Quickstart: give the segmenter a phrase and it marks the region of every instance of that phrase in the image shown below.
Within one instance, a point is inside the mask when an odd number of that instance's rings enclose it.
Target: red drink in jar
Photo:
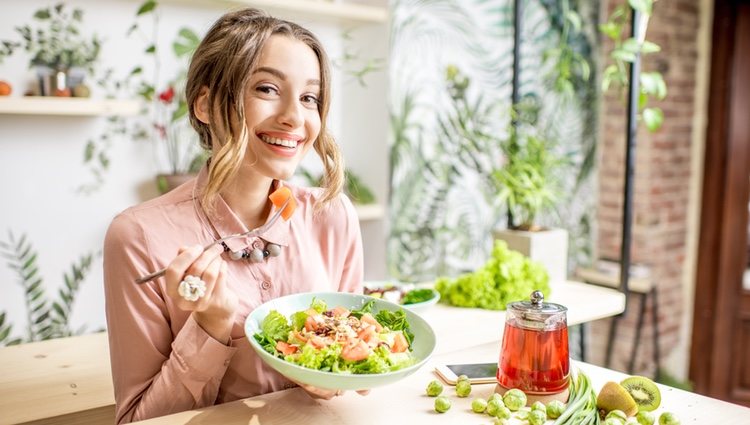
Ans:
[[[506,319],[497,375],[498,388],[500,392],[508,389],[517,388],[531,395],[538,395],[542,397],[558,395],[561,401],[566,401],[569,382],[570,367],[567,322],[566,317],[567,308],[559,304],[545,303],[543,294],[539,291],[533,291],[530,301],[509,302],[506,313]]]
[[[506,388],[518,388],[530,393],[559,393],[568,387],[569,367],[568,332],[564,324],[553,329],[529,329],[522,327],[515,319],[506,322],[497,377],[498,383]]]

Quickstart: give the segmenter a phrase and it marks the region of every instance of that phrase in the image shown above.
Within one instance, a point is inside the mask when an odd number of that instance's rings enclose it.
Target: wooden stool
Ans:
[[[628,366],[628,373],[632,374],[634,369],[636,356],[645,320],[646,303],[650,297],[653,311],[652,317],[653,335],[653,342],[654,346],[653,353],[657,374],[660,368],[659,336],[658,325],[658,310],[657,289],[652,279],[645,277],[633,276],[631,271],[626,297],[633,295],[640,297],[640,314],[637,322],[635,339]],[[602,267],[592,268],[578,268],[575,273],[579,279],[587,283],[613,288],[620,289],[619,264],[606,261],[599,261]],[[621,314],[613,317],[609,332],[606,351],[605,367],[610,368],[613,347],[619,321],[627,312],[627,310]],[[585,361],[584,340],[583,336],[585,332],[581,331],[581,359]]]

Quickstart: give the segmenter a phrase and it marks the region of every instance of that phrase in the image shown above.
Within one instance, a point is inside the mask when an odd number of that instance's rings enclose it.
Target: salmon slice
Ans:
[[[276,208],[280,208],[289,198],[289,202],[284,209],[280,215],[287,221],[290,219],[295,210],[297,205],[295,199],[292,195],[291,190],[285,186],[281,186],[269,195],[269,198]]]

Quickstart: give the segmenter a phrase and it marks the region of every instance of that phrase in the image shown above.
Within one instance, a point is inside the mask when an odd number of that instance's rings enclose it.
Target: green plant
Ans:
[[[37,265],[37,253],[24,235],[17,239],[9,231],[7,241],[0,241],[0,253],[7,261],[7,266],[17,273],[18,281],[24,291],[27,319],[27,327],[25,336],[20,338],[11,338],[12,327],[11,323],[5,324],[6,312],[0,313],[0,345],[11,345],[23,342],[30,342],[74,335],[84,333],[85,327],[75,330],[70,327],[70,318],[74,303],[80,287],[91,267],[94,255],[90,254],[83,255],[71,265],[69,272],[63,274],[64,285],[58,290],[58,299],[50,301],[45,294],[44,284]]]
[[[461,275],[454,279],[446,277],[441,277],[436,280],[435,289],[440,293],[442,302],[461,307],[475,307],[493,310],[504,310],[508,302],[526,299],[532,291],[539,290],[547,296],[550,294],[549,277],[546,270],[541,264],[536,262],[516,251],[511,250],[503,240],[496,240],[490,257],[483,265],[472,272]]]
[[[515,221],[509,224],[509,228],[532,231],[540,230],[541,226],[535,221],[540,212],[553,207],[560,198],[559,173],[568,161],[555,153],[552,141],[545,138],[544,131],[536,128],[536,103],[527,101],[516,106],[511,112],[516,123],[508,128],[509,137],[500,144],[506,161],[503,166],[492,174],[499,189],[498,198],[506,204]]]
[[[656,0],[628,0],[628,5],[620,5],[613,12],[606,23],[600,25],[599,30],[614,42],[614,47],[610,55],[614,63],[606,67],[602,76],[602,91],[607,91],[611,85],[617,87],[622,95],[628,86],[629,80],[626,63],[633,63],[638,55],[645,55],[661,51],[660,45],[646,40],[647,27]],[[656,71],[651,72],[641,72],[638,77],[639,87],[638,107],[639,117],[650,131],[656,131],[661,127],[664,118],[662,110],[657,107],[649,106],[649,101],[653,99],[662,100],[667,96],[667,87],[662,75]],[[625,37],[624,32],[625,26],[629,20],[629,7],[641,13],[640,34]]]
[[[547,78],[554,90],[570,97],[575,96],[577,83],[589,81],[590,73],[589,60],[571,44],[571,39],[581,32],[583,23],[581,15],[575,9],[571,8],[569,0],[559,0],[559,5],[562,12],[561,17],[561,31],[557,44],[543,51],[542,58],[544,63],[552,63],[552,68],[548,71]]]
[[[137,9],[134,22],[126,32],[127,37],[139,36],[146,43],[142,53],[152,61],[148,77],[142,64],[135,64],[123,78],[115,78],[113,69],[107,69],[97,83],[111,97],[123,92],[126,97],[136,96],[144,101],[144,108],[138,118],[126,120],[119,116],[107,117],[107,126],[99,136],[88,140],[84,153],[84,163],[90,168],[95,181],[79,186],[79,192],[90,193],[100,188],[110,164],[109,151],[115,137],[129,135],[132,140],[148,140],[159,143],[159,161],[165,163],[169,174],[195,173],[203,165],[208,154],[200,148],[188,123],[184,88],[186,65],[181,67],[173,78],[160,90],[156,91],[160,84],[161,56],[157,46],[158,30],[160,18],[157,1],[146,0]],[[194,31],[188,28],[180,28],[171,45],[174,58],[185,63],[201,40]],[[143,20],[151,17],[151,26],[146,28]]]
[[[357,204],[368,204],[375,203],[376,199],[370,188],[363,182],[361,178],[351,171],[347,169],[345,172],[345,182],[344,191],[351,200]],[[310,186],[320,186],[322,182],[323,176],[321,175],[316,176],[308,170],[300,167],[299,172],[305,179]]]
[[[365,87],[367,86],[365,79],[367,75],[383,69],[384,61],[382,58],[373,58],[363,59],[361,52],[351,49],[349,42],[354,38],[350,29],[342,33],[341,36],[344,42],[344,50],[341,56],[332,60],[332,64],[346,75],[348,75],[356,80],[360,86]]]
[[[15,41],[3,41],[0,50],[0,63],[4,57],[12,54],[15,49],[22,47],[32,55],[31,66],[46,66],[55,70],[60,70],[64,71],[74,67],[82,67],[91,70],[99,55],[101,44],[99,38],[95,35],[90,38],[84,36],[80,33],[79,26],[83,20],[83,10],[76,8],[69,12],[65,7],[65,3],[59,3],[53,6],[39,9],[34,13],[33,17],[37,22],[38,26],[26,25],[15,28],[22,40],[20,43]]]

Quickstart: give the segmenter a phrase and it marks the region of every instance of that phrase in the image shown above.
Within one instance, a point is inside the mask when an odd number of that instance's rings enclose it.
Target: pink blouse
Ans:
[[[281,245],[281,254],[258,263],[242,260],[232,261],[225,252],[228,267],[227,283],[240,299],[229,347],[212,338],[192,318],[190,312],[180,310],[165,294],[164,278],[143,284],[133,283],[136,278],[164,267],[176,256],[179,247],[198,244],[205,245],[219,237],[244,231],[245,227],[221,198],[217,210],[208,218],[193,199],[194,187],[203,185],[207,175],[205,167],[198,177],[162,196],[126,210],[117,216],[110,225],[104,244],[104,278],[109,342],[118,424],[217,404],[292,387],[292,383],[265,365],[254,353],[244,333],[244,321],[248,314],[262,303],[287,294],[314,291],[336,291],[361,292],[363,273],[362,243],[358,218],[350,201],[342,195],[319,213],[313,208],[322,190],[289,186],[297,202],[297,209],[289,221],[280,220],[261,238],[234,239],[226,242],[232,251],[264,246],[266,241]]]

